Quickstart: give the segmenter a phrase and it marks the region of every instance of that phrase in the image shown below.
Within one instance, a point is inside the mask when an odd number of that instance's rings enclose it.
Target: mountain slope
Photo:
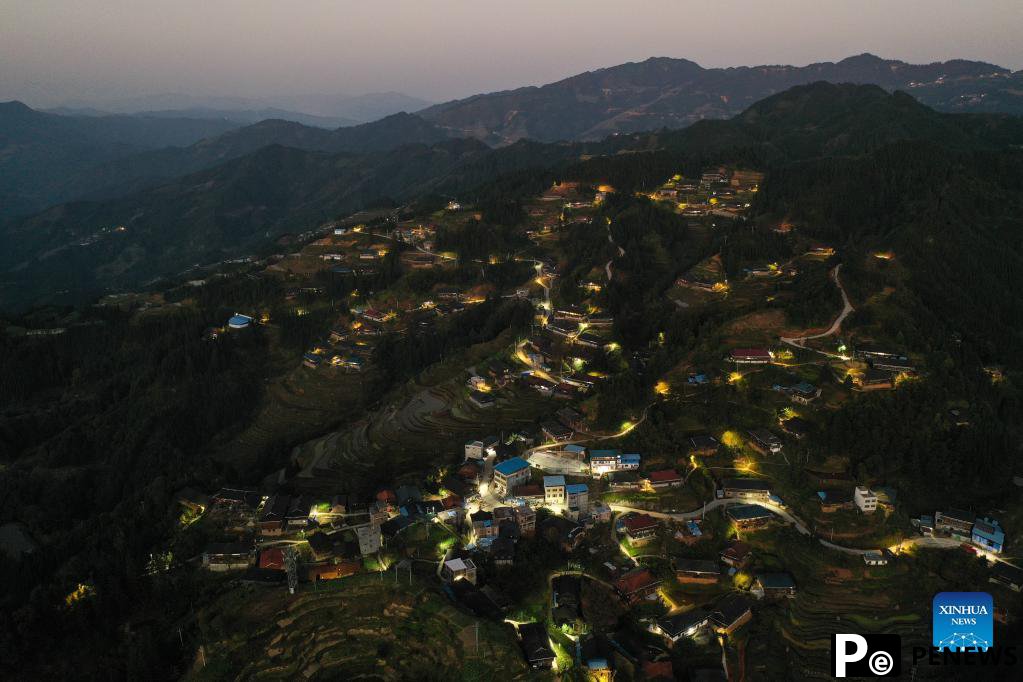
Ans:
[[[56,190],[60,184],[98,164],[160,147],[188,145],[206,137],[218,135],[238,126],[234,122],[177,118],[154,119],[128,116],[63,116],[38,112],[19,102],[0,103],[0,216],[38,209],[62,197]]]
[[[65,118],[36,112],[21,105],[22,123],[12,114],[0,120],[0,149],[7,147],[13,150],[6,163],[0,160],[0,169],[7,167],[7,174],[0,173],[0,197],[9,196],[9,209],[0,211],[0,217],[39,210],[47,205],[80,198],[112,198],[155,185],[168,179],[195,172],[274,144],[312,151],[365,153],[385,150],[406,144],[431,143],[446,139],[446,132],[414,115],[399,113],[371,123],[330,130],[282,120],[268,120],[223,132],[228,123],[197,122],[197,132],[209,127],[214,134],[186,146],[145,147],[117,141],[115,128],[104,137],[95,135],[87,146],[78,143],[75,135],[64,131],[69,126],[44,128],[35,121],[64,123]],[[128,116],[112,117],[80,117],[73,120],[87,129],[111,130],[110,118],[128,121],[140,131],[128,140],[144,139],[144,131],[160,127],[165,120],[169,126],[183,127],[176,119],[146,119]],[[22,141],[30,132],[50,141],[49,145],[39,143],[27,149]],[[167,134],[154,136],[154,142],[172,138]],[[11,140],[9,145],[2,144],[5,138]]]
[[[683,127],[699,120],[726,118],[737,114],[754,102],[797,85],[818,81],[876,84],[888,90],[909,89],[926,104],[957,111],[997,111],[1023,113],[1023,93],[1018,87],[1023,76],[994,65],[963,60],[923,65],[914,65],[864,54],[835,63],[825,62],[804,66],[763,66],[706,69],[685,59],[656,58],[584,73],[548,85],[480,95],[437,105],[421,111],[420,115],[445,127],[495,143],[505,143],[526,137],[542,140],[599,138],[612,133]]]
[[[546,169],[572,169],[563,171],[611,181],[621,189],[637,188],[671,174],[686,158],[691,163],[744,162],[767,169],[782,168],[797,161],[838,157],[859,158],[898,142],[914,141],[966,152],[982,150],[992,152],[1023,143],[1023,125],[1018,117],[941,114],[901,93],[890,95],[878,87],[816,83],[770,97],[731,121],[704,121],[683,130],[615,136],[602,142],[545,144],[525,141],[493,150],[472,139],[447,140],[434,144],[414,144],[384,151],[334,153],[272,146],[133,195],[109,201],[66,204],[9,225],[0,235],[0,269],[6,280],[0,287],[0,307],[52,300],[53,293],[66,288],[76,300],[108,287],[130,287],[191,265],[249,253],[282,233],[302,231],[340,214],[357,210],[382,196],[405,201],[428,192],[462,193],[518,170],[540,179]],[[321,130],[306,140],[303,130],[294,130],[299,142],[329,144]],[[110,231],[121,224],[126,231]]]

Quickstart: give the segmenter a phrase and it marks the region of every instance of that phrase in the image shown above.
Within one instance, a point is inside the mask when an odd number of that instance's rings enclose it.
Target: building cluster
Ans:
[[[997,519],[979,516],[971,512],[955,509],[949,509],[945,511],[937,511],[933,516],[927,515],[922,516],[916,521],[920,529],[925,534],[949,537],[968,543],[981,551],[993,554],[1002,554],[1005,544],[1005,533]]]

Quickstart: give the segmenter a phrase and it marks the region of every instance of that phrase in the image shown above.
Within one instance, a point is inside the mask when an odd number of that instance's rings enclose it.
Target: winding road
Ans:
[[[842,285],[838,275],[842,264],[837,264],[829,275],[841,293],[843,304],[843,309],[828,328],[820,333],[798,337],[780,337],[781,342],[805,350],[811,350],[836,359],[847,359],[842,356],[814,349],[807,349],[805,343],[810,340],[828,337],[837,333],[847,316],[854,311],[846,291]]]
[[[731,498],[732,499],[717,499],[707,502],[705,506],[689,512],[677,513],[657,512],[615,504],[609,505],[613,511],[621,513],[630,512],[646,514],[652,517],[681,521],[685,521],[699,518],[706,512],[723,507],[754,503],[749,501]],[[754,502],[768,509],[794,527],[800,533],[807,536],[814,536],[807,525],[799,518],[785,509],[771,503],[770,502]],[[952,548],[960,546],[961,542],[948,538],[937,538],[920,536],[903,541],[917,546],[935,548]],[[861,556],[871,551],[880,551],[880,549],[870,550],[842,546],[817,537],[818,542],[824,547],[847,554]]]

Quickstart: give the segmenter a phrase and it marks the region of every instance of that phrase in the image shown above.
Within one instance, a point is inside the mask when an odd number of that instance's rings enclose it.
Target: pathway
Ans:
[[[807,341],[826,337],[836,334],[840,329],[842,324],[846,318],[854,309],[839,278],[840,263],[831,272],[831,278],[840,291],[843,302],[843,309],[828,328],[824,332],[798,337],[781,337],[780,341],[794,347],[806,350],[811,350],[836,359],[847,359],[842,356],[814,349],[807,349],[805,345]]]

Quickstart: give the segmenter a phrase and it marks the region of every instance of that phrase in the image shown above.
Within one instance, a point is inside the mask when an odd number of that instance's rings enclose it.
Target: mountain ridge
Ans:
[[[416,113],[461,134],[473,135],[494,144],[504,144],[526,137],[546,141],[599,138],[609,134],[665,128],[679,128],[707,118],[729,118],[758,100],[797,85],[823,80],[831,82],[873,83],[890,90],[911,88],[927,104],[951,111],[990,111],[984,101],[990,91],[1003,98],[995,110],[1023,113],[1023,95],[1014,95],[1015,87],[997,87],[1023,80],[1023,75],[993,64],[959,59],[918,65],[865,53],[834,62],[819,62],[803,66],[771,65],[706,68],[688,59],[656,57],[572,75],[552,83],[477,95],[435,105]]]
[[[939,142],[951,148],[996,150],[1023,142],[1023,119],[988,115],[963,116],[936,112],[901,93],[889,94],[879,87],[818,83],[798,87],[763,101],[732,121],[707,120],[686,129],[614,136],[596,143],[555,143],[521,142],[494,150],[472,138],[455,138],[360,153],[305,150],[275,144],[114,201],[66,203],[7,226],[1,233],[0,269],[7,281],[0,291],[3,304],[45,301],[57,289],[77,290],[80,294],[112,287],[135,286],[156,276],[177,272],[188,265],[250,253],[280,234],[303,230],[386,197],[403,202],[432,191],[459,195],[510,173],[529,170],[537,177],[567,164],[594,163],[594,172],[623,160],[662,175],[686,157],[714,162],[747,158],[769,167],[811,157],[863,155],[897,141]],[[94,234],[123,224],[127,231],[96,240]]]

